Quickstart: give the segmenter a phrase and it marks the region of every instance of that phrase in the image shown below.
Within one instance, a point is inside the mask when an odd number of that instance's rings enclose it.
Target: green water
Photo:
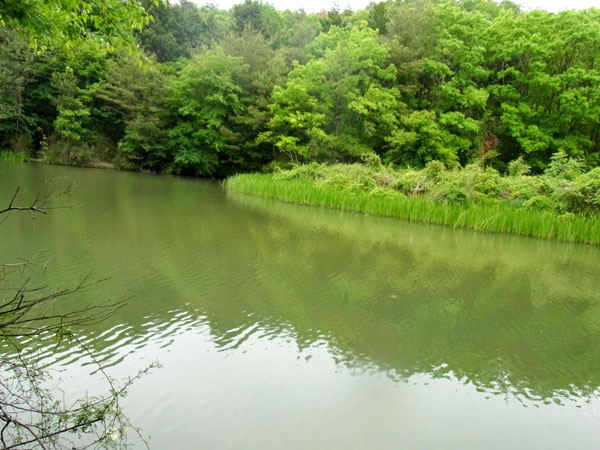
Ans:
[[[115,378],[123,378],[157,359],[164,366],[134,384],[123,406],[135,425],[151,436],[151,448],[167,449],[596,449],[600,439],[600,248],[503,235],[481,233],[279,203],[226,192],[218,183],[111,171],[0,163],[0,202],[7,203],[16,185],[21,186],[23,201],[55,183],[75,182],[75,192],[63,202],[73,208],[55,210],[32,223],[28,215],[13,214],[0,225],[0,261],[44,252],[41,257],[48,267],[43,277],[53,288],[72,285],[89,273],[108,280],[82,295],[80,301],[97,302],[108,297],[128,298],[127,305],[104,323],[83,330],[86,339]],[[87,357],[63,344],[55,356],[41,346],[40,350],[55,367],[66,391],[99,390],[103,385]]]

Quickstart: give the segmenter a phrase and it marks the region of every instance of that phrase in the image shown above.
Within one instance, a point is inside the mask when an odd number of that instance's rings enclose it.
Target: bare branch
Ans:
[[[30,278],[19,278],[19,282],[9,286],[7,276],[16,273],[22,274],[33,267],[38,253],[31,258],[0,264],[0,278],[2,282],[0,302],[0,346],[12,348],[12,353],[0,355],[0,372],[4,375],[0,380],[0,443],[4,449],[28,448],[63,449],[69,441],[64,434],[74,432],[79,436],[85,436],[86,442],[83,448],[97,446],[120,447],[125,444],[123,431],[132,426],[120,408],[119,400],[134,381],[158,364],[154,363],[123,383],[117,383],[109,376],[101,362],[82,340],[75,336],[74,329],[104,321],[125,305],[125,300],[114,301],[108,300],[100,304],[84,303],[66,303],[103,280],[94,280],[89,274],[74,286],[49,292],[47,285],[31,285]],[[31,338],[44,342],[48,336],[57,336],[57,342],[52,352],[56,352],[65,338],[74,343],[91,359],[108,384],[108,392],[105,396],[80,398],[70,405],[57,400],[52,392],[42,387],[51,379],[48,369],[41,366],[41,362],[30,350],[21,352],[24,342],[29,348]],[[15,211],[29,213],[34,223],[38,214],[47,214],[48,210],[66,207],[53,205],[54,200],[69,194],[74,186],[70,184],[64,189],[51,191],[44,195],[39,195],[31,202],[17,204],[22,190],[17,187],[6,207],[0,211],[0,216]],[[111,435],[117,430],[119,438],[115,441]],[[60,310],[53,307],[58,304],[63,305]],[[144,438],[132,427],[146,445]],[[43,273],[47,267],[42,264]]]
[[[0,215],[14,211],[25,211],[30,213],[33,220],[35,220],[35,214],[47,214],[48,210],[70,208],[70,206],[50,206],[51,202],[61,197],[69,195],[73,189],[73,183],[71,183],[62,190],[57,193],[52,189],[41,198],[39,194],[29,206],[16,206],[14,203],[20,191],[20,187],[18,187],[12,197],[8,206],[0,211]]]

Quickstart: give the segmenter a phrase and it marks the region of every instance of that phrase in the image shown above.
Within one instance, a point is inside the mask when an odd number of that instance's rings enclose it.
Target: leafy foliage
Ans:
[[[243,111],[242,90],[237,81],[245,67],[241,59],[227,55],[220,48],[197,56],[186,66],[172,86],[172,101],[170,106],[177,123],[169,132],[169,141],[175,155],[170,168],[175,173],[197,175],[209,175],[215,171],[218,165],[218,154],[230,144],[230,118]]]
[[[564,154],[591,169],[600,162],[600,97],[599,93],[600,13],[597,9],[551,13],[540,11],[523,12],[513,3],[482,0],[411,0],[373,4],[361,12],[334,9],[315,14],[277,10],[262,1],[247,0],[226,11],[185,1],[174,4],[149,0],[73,2],[62,0],[54,10],[47,1],[4,2],[0,11],[5,23],[0,36],[0,79],[6,87],[0,94],[0,147],[46,153],[50,159],[82,165],[101,159],[129,169],[146,169],[192,175],[223,177],[240,171],[257,170],[272,162],[356,162],[369,153],[379,156],[387,165],[421,167],[436,159],[451,168],[478,162],[502,172],[519,173],[507,165],[518,159],[535,174],[542,174],[557,153]],[[61,31],[55,26],[69,14],[77,18]],[[139,47],[123,44],[123,36],[130,38],[134,27]],[[44,52],[35,51],[27,42],[43,46]]]
[[[68,0],[5,0],[0,5],[0,23],[8,23],[15,26],[19,26],[31,37],[32,43],[43,48],[61,45],[73,46],[77,41],[98,35],[111,35],[126,38],[131,37],[131,30],[142,27],[149,19],[139,0]]]
[[[277,179],[308,179],[349,192],[355,192],[383,194],[393,197],[397,194],[409,197],[450,204],[504,203],[517,207],[550,210],[557,214],[591,212],[599,210],[600,168],[584,171],[582,162],[559,153],[553,156],[551,163],[542,175],[527,175],[529,169],[521,158],[510,163],[511,173],[505,177],[492,167],[485,167],[480,163],[473,163],[461,168],[448,169],[441,161],[429,161],[423,169],[395,168],[381,164],[376,158],[359,164],[340,164],[326,165],[315,163],[300,165],[287,169],[275,168],[272,175]]]
[[[275,87],[271,109],[273,116],[268,125],[270,130],[262,135],[261,139],[271,142],[282,152],[294,159],[303,161],[316,159],[353,160],[365,153],[380,149],[385,141],[385,137],[398,121],[396,112],[400,105],[398,90],[389,86],[395,75],[395,66],[386,64],[388,50],[377,42],[376,32],[362,25],[358,28],[347,30],[334,27],[314,40],[309,50],[313,57],[306,65],[295,65],[284,88]]]

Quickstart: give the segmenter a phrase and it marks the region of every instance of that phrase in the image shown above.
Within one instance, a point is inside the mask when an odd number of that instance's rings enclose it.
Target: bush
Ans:
[[[423,170],[425,176],[428,180],[435,181],[439,181],[442,177],[446,169],[444,163],[437,161],[429,161]]]
[[[406,169],[406,170],[399,172],[396,181],[392,184],[392,188],[407,195],[413,195],[426,192],[429,186],[426,177],[419,171],[412,169]]]
[[[397,181],[398,174],[394,171],[386,168],[383,165],[381,169],[373,174],[373,178],[377,185],[382,187],[386,187],[393,188],[394,183]]]
[[[409,168],[395,169],[377,163],[378,158],[366,157],[368,164],[340,164],[328,165],[315,163],[294,166],[288,169],[277,166],[272,169],[274,178],[287,180],[296,179],[309,179],[336,190],[354,193],[363,193],[376,197],[416,196],[436,202],[459,204],[502,202],[517,207],[562,213],[600,210],[600,167],[586,173],[581,173],[582,166],[578,161],[568,158],[563,154],[556,154],[547,172],[540,176],[524,175],[530,168],[519,158],[509,164],[509,175],[504,177],[492,167],[485,168],[480,164],[471,164],[462,169],[447,170],[442,162],[430,161],[423,170]]]
[[[362,155],[361,156],[361,160],[365,166],[376,169],[378,169],[382,167],[382,162],[379,156],[373,152],[369,152]]]
[[[95,161],[103,161],[105,162],[112,161],[116,153],[116,146],[105,138],[100,138],[92,144],[70,139],[61,138],[54,136],[49,139],[48,146],[45,156],[49,163],[58,164],[82,166],[88,166]]]
[[[580,193],[583,197],[586,209],[600,210],[600,167],[598,167],[582,175],[577,179],[576,183]]]
[[[292,162],[287,162],[271,161],[270,163],[266,164],[262,167],[262,173],[275,173],[279,171],[292,170],[295,166]]]
[[[383,198],[391,200],[397,199],[405,196],[400,193],[391,189],[380,187],[376,187],[367,193],[372,197]]]
[[[32,146],[32,139],[30,135],[22,134],[12,139],[9,145],[9,150],[14,153],[23,155],[23,159],[25,159],[31,154]]]
[[[463,170],[454,171],[463,186],[471,195],[474,199],[491,198],[496,198],[501,196],[502,192],[502,184],[500,174],[494,169],[490,167],[484,168],[479,164],[469,164]]]
[[[448,182],[437,185],[432,191],[432,200],[439,201],[447,203],[464,204],[468,204],[470,201],[470,196],[463,188],[456,184],[451,182]]]
[[[578,177],[583,171],[584,165],[581,161],[570,158],[563,152],[558,152],[551,156],[551,161],[544,173],[550,177],[572,180]]]
[[[503,198],[511,203],[520,204],[537,195],[541,195],[544,191],[544,187],[539,177],[521,176],[512,176],[509,178],[505,179],[506,183],[505,190],[503,193]]]
[[[329,187],[350,192],[359,192],[364,190],[358,181],[352,177],[348,175],[340,173],[337,173],[333,175],[322,180],[321,179],[321,183]]]
[[[94,158],[94,153],[89,144],[84,144],[80,142],[62,139],[51,138],[48,145],[48,149],[45,155],[48,162],[54,164],[63,164],[67,165],[71,164],[76,165],[87,166]]]
[[[517,159],[509,162],[508,167],[508,174],[512,177],[518,177],[526,175],[530,173],[531,167],[526,164],[522,156]]]
[[[558,209],[558,204],[552,199],[548,197],[540,195],[536,195],[527,200],[523,204],[523,206],[534,209],[543,210],[554,210]]]
[[[318,175],[321,170],[321,164],[314,162],[309,164],[303,165],[295,165],[288,169],[287,170],[280,167],[275,167],[273,172],[274,178],[284,179],[307,178],[311,179],[315,179],[319,178]]]

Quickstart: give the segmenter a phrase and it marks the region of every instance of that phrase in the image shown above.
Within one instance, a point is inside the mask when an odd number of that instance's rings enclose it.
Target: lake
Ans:
[[[32,283],[47,283],[49,289],[71,286],[88,275],[107,280],[78,295],[79,301],[90,305],[108,298],[128,300],[126,306],[102,323],[83,329],[83,337],[113,377],[122,379],[158,360],[162,365],[134,384],[122,405],[134,424],[151,437],[151,448],[158,449],[579,449],[596,449],[600,443],[600,248],[505,235],[469,231],[281,203],[228,192],[218,182],[102,170],[0,163],[0,207],[8,203],[16,185],[23,203],[40,192],[74,183],[74,193],[58,202],[70,208],[53,210],[33,223],[27,214],[13,214],[1,223],[0,262],[36,255],[48,268],[35,271]],[[40,342],[34,349],[54,367],[57,380],[69,396],[107,388],[87,355],[64,343],[57,350]],[[134,448],[143,448],[132,433]]]

